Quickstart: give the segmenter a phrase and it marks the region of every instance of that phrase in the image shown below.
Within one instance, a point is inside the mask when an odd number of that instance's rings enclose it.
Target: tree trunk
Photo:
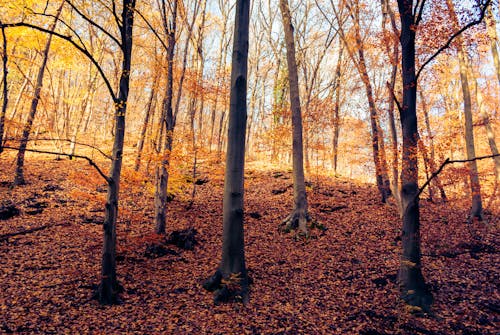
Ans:
[[[344,48],[342,43],[339,39],[339,53],[335,73],[335,98],[333,120],[333,128],[334,126],[333,135],[333,148],[333,165],[334,175],[337,176],[338,162],[338,147],[340,128],[340,97],[342,77],[341,64],[342,66],[342,59]]]
[[[429,164],[430,172],[432,173],[436,172],[435,146],[431,129],[427,106],[425,101],[425,97],[423,95],[421,90],[420,92],[420,97],[422,105],[422,110],[423,110],[427,133],[429,138],[430,144],[430,153]],[[435,185],[438,189],[440,193],[441,199],[443,202],[447,202],[447,197],[439,175],[437,175],[433,180]]]
[[[8,62],[7,43],[5,31],[5,27],[2,26],[1,30],[2,34],[3,44],[2,60],[3,64],[3,75],[2,79],[3,89],[3,97],[2,108],[0,114],[0,153],[4,152],[3,151],[3,146],[4,128],[6,112],[8,105]]]
[[[396,38],[393,38],[392,51],[390,44],[386,44],[386,51],[388,56],[393,58],[391,60],[392,67],[390,79],[388,86],[390,96],[388,108],[389,127],[391,138],[392,168],[391,191],[395,198],[400,214],[402,214],[399,184],[398,159],[399,161],[398,144],[398,140],[395,117],[394,115],[395,103],[395,86],[398,72],[399,54],[399,44]],[[399,36],[399,32],[396,25],[395,15],[391,8],[388,0],[381,0],[383,14],[382,25],[383,32],[388,32],[386,25],[387,15],[391,21],[392,31],[394,36]]]
[[[42,54],[42,63],[38,72],[34,94],[32,101],[31,106],[27,120],[23,129],[23,132],[17,156],[15,177],[14,181],[14,185],[21,185],[25,184],[24,171],[24,162],[25,152],[33,124],[35,118],[43,84],[43,79],[48,59],[48,56],[52,39],[52,34],[49,34]],[[52,33],[55,29],[64,4],[64,0],[59,7],[54,18],[54,20],[49,29]]]
[[[366,65],[364,54],[363,42],[360,34],[359,17],[359,7],[349,8],[354,21],[354,25],[355,39],[358,56],[358,59],[356,60],[353,49],[352,50],[342,32],[341,35],[348,51],[350,57],[355,64],[364,85],[368,101],[370,116],[372,143],[372,150],[376,175],[376,180],[377,186],[381,195],[381,200],[384,204],[390,194],[389,179],[388,180],[387,164],[380,150],[380,142],[384,138],[380,136],[378,114],[376,107],[373,90]]]
[[[248,300],[248,279],[244,253],[243,203],[244,195],[244,174],[245,140],[247,109],[246,103],[247,93],[248,40],[249,36],[249,16],[250,0],[237,0],[236,4],[232,62],[229,122],[224,191],[223,210],[223,234],[222,259],[217,272],[203,286],[209,290],[217,290],[214,299],[215,303],[226,301],[230,298],[240,297],[245,304]]]
[[[464,103],[465,136],[467,159],[472,161],[468,162],[468,166],[471,191],[471,206],[470,221],[474,218],[481,220],[482,218],[482,206],[481,191],[477,163],[474,159],[476,157],[474,143],[472,108],[472,103],[470,91],[468,73],[467,74],[468,62],[467,55],[464,49],[462,38],[459,36],[457,39],[459,51],[459,64],[461,84]],[[453,25],[457,31],[459,25],[452,0],[447,0],[447,4]]]
[[[498,40],[495,19],[493,15],[492,6],[489,6],[487,13],[485,17],[485,23],[486,21],[488,35],[490,39],[490,46],[493,59],[496,71],[496,73],[499,85],[500,85],[500,63],[499,54],[497,46]]]
[[[137,147],[137,152],[134,169],[135,171],[139,171],[145,139],[146,139],[146,133],[149,125],[149,121],[152,115],[155,108],[156,94],[157,84],[159,75],[159,71],[155,68],[154,70],[155,72],[151,86],[151,90],[150,94],[146,108],[144,118],[142,124],[140,136]]]
[[[398,5],[401,22],[401,30],[400,41],[402,50],[403,98],[402,108],[400,117],[403,137],[403,147],[401,181],[402,185],[401,196],[403,212],[402,251],[399,274],[400,297],[410,305],[424,312],[428,311],[432,302],[432,295],[428,289],[421,271],[420,230],[418,186],[418,171],[417,150],[418,133],[416,109],[416,100],[417,86],[415,70],[415,18],[413,14],[413,0],[398,0]]]
[[[430,161],[426,146],[419,134],[418,145],[418,150],[421,152],[424,165],[426,179],[429,179],[433,171],[432,170],[430,166]],[[432,202],[434,201],[434,187],[432,187],[430,183],[428,186],[428,190],[429,194],[428,200]]]
[[[169,168],[173,140],[174,122],[174,118],[172,109],[173,91],[173,64],[174,60],[177,13],[177,1],[174,1],[170,26],[167,26],[166,13],[165,14],[164,23],[165,29],[168,34],[167,65],[167,79],[165,95],[163,102],[162,123],[166,127],[165,135],[165,139],[160,138],[159,145],[163,143],[161,164],[156,168],[156,182],[154,206],[155,206],[155,232],[161,234],[165,234],[166,222],[167,190],[168,186]]]
[[[292,137],[293,143],[292,147],[293,159],[293,177],[294,199],[294,207],[291,214],[283,221],[284,231],[289,231],[296,228],[301,234],[308,235],[308,230],[307,223],[310,219],[308,213],[307,197],[305,185],[304,170],[304,161],[302,135],[302,119],[300,101],[298,75],[295,53],[295,47],[292,22],[288,2],[288,0],[279,0],[280,8],[282,16],[285,35],[288,75],[290,90],[290,101],[292,113]]]
[[[112,157],[112,162],[108,184],[107,198],[105,208],[105,218],[103,226],[104,235],[103,240],[101,280],[98,290],[98,299],[101,304],[112,304],[117,302],[119,287],[116,275],[116,225],[118,210],[119,191],[121,171],[125,129],[125,119],[127,103],[129,91],[129,82],[131,70],[132,40],[133,17],[135,8],[135,0],[123,0],[121,35],[121,49],[123,56],[119,86],[119,93],[114,105],[115,109],[115,132]]]
[[[94,96],[96,81],[98,74],[96,72],[94,78],[89,70],[90,73],[89,78],[89,83],[86,94],[80,107],[81,111],[80,116],[71,137],[70,152],[73,156],[75,154],[77,137],[84,120],[85,115],[88,110],[90,114],[90,109],[91,103],[90,103]]]

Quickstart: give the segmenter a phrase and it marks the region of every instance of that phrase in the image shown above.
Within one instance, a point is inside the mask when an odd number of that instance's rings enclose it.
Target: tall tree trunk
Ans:
[[[482,119],[484,125],[486,129],[488,141],[492,155],[497,155],[494,157],[495,169],[495,177],[498,183],[500,180],[500,156],[498,156],[499,152],[495,139],[495,133],[490,122],[489,117],[484,108],[481,107],[482,96],[478,89],[478,100],[480,100],[478,104],[480,109],[480,115]]]
[[[293,159],[293,177],[294,199],[294,207],[291,213],[283,222],[284,230],[298,229],[301,234],[308,235],[307,221],[310,219],[308,212],[307,197],[305,185],[304,168],[304,156],[302,136],[302,119],[300,101],[299,87],[297,66],[295,54],[295,47],[292,22],[288,2],[288,0],[280,0],[279,4],[282,16],[285,35],[288,75],[290,90],[290,101],[292,113],[292,137],[293,143],[292,147]]]
[[[165,95],[163,102],[162,123],[165,127],[165,139],[160,139],[159,144],[163,143],[161,164],[156,168],[156,182],[154,206],[155,208],[155,232],[159,234],[165,233],[166,223],[167,194],[170,160],[173,141],[173,134],[175,123],[172,109],[173,91],[173,67],[175,47],[175,40],[177,17],[177,0],[175,0],[173,4],[171,23],[167,23],[166,12],[164,9],[164,26],[165,30],[168,34],[167,65],[167,79]],[[163,0],[163,5],[165,9],[165,3]]]
[[[467,159],[472,161],[468,162],[468,166],[471,192],[471,208],[470,219],[477,218],[480,220],[482,219],[482,206],[481,191],[477,163],[474,159],[476,158],[474,142],[472,108],[472,103],[467,70],[468,66],[468,60],[461,35],[457,39],[459,51],[459,65],[461,84],[464,103],[465,135]],[[452,0],[446,0],[452,22],[456,31],[459,27],[458,21]]]
[[[333,165],[334,175],[337,176],[338,162],[338,146],[340,130],[340,98],[342,77],[342,73],[341,69],[344,47],[341,41],[339,39],[339,53],[335,73],[335,98],[333,118],[333,139],[332,143],[333,157]]]
[[[395,103],[395,86],[398,72],[399,54],[399,44],[397,39],[393,37],[392,50],[390,44],[386,44],[386,52],[389,57],[392,57],[391,61],[392,67],[390,79],[387,86],[388,86],[390,96],[388,108],[389,125],[389,129],[391,137],[392,167],[391,191],[395,198],[400,214],[402,213],[399,185],[399,167],[398,140],[395,117],[394,115]],[[381,0],[383,16],[382,23],[382,28],[384,32],[388,32],[386,25],[387,16],[389,19],[391,24],[393,36],[399,36],[399,32],[397,27],[394,13],[391,8],[389,0]]]
[[[413,0],[398,0],[398,6],[401,22],[401,32],[400,39],[402,54],[403,100],[401,114],[401,122],[403,138],[403,149],[401,179],[402,185],[401,196],[403,212],[402,246],[403,250],[401,257],[399,275],[399,282],[401,298],[407,303],[424,311],[428,311],[433,299],[423,277],[421,269],[420,230],[418,184],[418,170],[417,151],[418,131],[416,109],[416,100],[417,86],[415,68],[415,44],[416,24],[413,12]]]
[[[499,152],[495,139],[495,134],[491,124],[490,119],[488,114],[483,106],[483,96],[478,86],[477,80],[471,68],[469,68],[470,75],[475,85],[476,100],[478,108],[482,122],[485,127],[489,145],[492,155],[498,155],[494,157],[495,171],[495,188],[493,192],[492,198],[496,197],[496,190],[500,181],[500,156],[498,156]]]
[[[372,142],[372,150],[376,174],[376,180],[377,186],[381,195],[381,200],[384,204],[390,194],[389,182],[387,168],[387,163],[383,161],[385,158],[381,153],[380,148],[380,144],[383,139],[380,135],[379,119],[374,97],[373,90],[365,60],[363,42],[360,34],[359,9],[359,4],[356,3],[353,9],[349,6],[354,22],[355,41],[358,56],[357,61],[354,54],[355,51],[349,46],[349,44],[342,32],[341,35],[348,51],[350,57],[355,64],[364,85],[368,101],[370,115],[370,119]]]
[[[94,96],[95,89],[98,73],[96,72],[93,78],[90,71],[89,80],[89,84],[87,88],[87,91],[80,107],[81,111],[77,124],[75,126],[73,133],[71,137],[70,152],[73,156],[75,154],[77,137],[84,120],[85,114],[90,113],[91,101]]]
[[[436,172],[436,163],[435,154],[434,137],[432,134],[428,110],[426,103],[425,98],[420,90],[420,97],[422,105],[422,110],[423,110],[427,133],[429,138],[430,146],[430,155],[429,162],[430,172],[432,173]],[[439,175],[437,175],[433,180],[434,183],[437,189],[439,190],[441,199],[443,202],[447,202],[447,197]]]
[[[117,302],[119,287],[116,274],[116,224],[118,211],[119,191],[123,152],[125,129],[125,119],[129,90],[129,85],[131,69],[133,16],[135,8],[135,0],[123,0],[122,18],[122,25],[120,30],[121,38],[121,50],[123,55],[119,85],[119,90],[118,97],[114,103],[115,112],[114,119],[116,132],[115,133],[113,146],[112,161],[108,183],[107,198],[105,208],[105,218],[103,226],[104,233],[103,238],[101,281],[98,290],[98,299],[101,304],[112,304]]]
[[[8,105],[8,62],[7,41],[5,31],[5,27],[2,26],[1,30],[2,34],[3,48],[2,54],[3,72],[2,82],[3,88],[3,99],[2,106],[0,114],[0,153],[4,152],[3,151],[3,147],[4,127],[6,112]]]
[[[431,170],[429,156],[424,142],[420,136],[420,134],[419,133],[418,145],[418,149],[421,153],[424,166],[426,179],[429,179],[433,171]],[[434,200],[434,187],[429,184],[428,187],[429,196],[428,198],[432,203]]]
[[[27,120],[23,129],[23,132],[17,156],[15,177],[14,180],[14,185],[21,185],[25,184],[24,171],[24,161],[25,153],[29,139],[29,137],[33,124],[35,118],[43,84],[43,79],[48,59],[48,56],[52,39],[52,34],[49,34],[42,54],[42,63],[38,72],[34,94],[32,101],[31,106]],[[64,0],[57,10],[54,20],[49,29],[50,32],[54,32],[55,29],[64,4]]]
[[[146,139],[146,133],[148,129],[149,125],[149,121],[154,111],[155,107],[157,84],[159,77],[159,71],[155,68],[154,70],[155,72],[151,86],[151,90],[147,105],[146,106],[144,118],[142,124],[139,141],[137,147],[137,152],[134,169],[135,171],[139,171],[145,139]]]
[[[209,290],[217,290],[214,299],[216,303],[227,300],[231,297],[240,297],[245,304],[248,300],[248,279],[244,251],[243,205],[244,193],[244,174],[245,140],[247,109],[246,103],[247,93],[248,40],[249,36],[249,14],[250,0],[237,0],[236,4],[231,77],[231,87],[228,138],[225,175],[223,209],[223,234],[222,257],[218,270],[203,286]]]
[[[492,6],[489,6],[487,13],[485,17],[485,21],[487,26],[487,30],[490,40],[490,46],[493,59],[496,71],[496,73],[499,85],[500,85],[500,61],[499,54],[497,46],[498,40],[496,26],[496,22],[492,10]]]

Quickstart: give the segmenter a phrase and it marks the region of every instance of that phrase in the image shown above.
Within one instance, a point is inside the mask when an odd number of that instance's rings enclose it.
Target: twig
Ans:
[[[8,238],[16,236],[29,234],[38,231],[46,229],[52,227],[67,225],[71,224],[67,222],[62,223],[52,224],[51,224],[29,229],[22,230],[17,232],[0,235],[0,242],[8,240]]]
[[[25,149],[25,151],[37,153],[49,154],[54,155],[59,155],[68,157],[72,157],[84,159],[88,161],[90,165],[94,167],[96,170],[107,183],[110,184],[112,183],[112,179],[105,175],[103,172],[95,162],[87,156],[63,153],[60,153],[42,150],[29,149]],[[19,148],[7,146],[3,146],[4,149],[19,150]]]

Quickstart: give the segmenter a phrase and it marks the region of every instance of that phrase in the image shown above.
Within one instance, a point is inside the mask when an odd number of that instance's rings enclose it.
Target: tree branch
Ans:
[[[101,26],[97,23],[89,18],[78,9],[71,1],[65,0],[66,4],[67,2],[77,14],[93,26],[97,28],[107,36],[121,48],[122,48],[122,45],[120,41]]]
[[[395,94],[389,82],[386,82],[386,85],[390,93],[392,98],[396,104],[397,107],[400,114],[400,116],[403,110],[403,109],[399,101],[395,95]]]
[[[441,164],[437,171],[433,172],[430,178],[428,178],[426,182],[420,187],[418,192],[415,198],[417,198],[424,190],[430,183],[432,180],[440,174],[446,165],[450,164],[459,163],[463,163],[492,158],[499,156],[500,156],[500,154],[492,154],[494,155],[482,156],[471,159],[457,160],[451,160],[448,158]]]
[[[491,2],[491,0],[486,0],[486,1],[481,11],[479,19],[476,20],[471,22],[453,34],[444,45],[437,50],[427,61],[425,61],[418,71],[416,75],[416,81],[418,81],[418,79],[423,69],[435,58],[443,51],[449,47],[455,38],[462,34],[463,32],[471,27],[481,23],[486,13],[487,8],[488,6]]]
[[[0,27],[10,28],[15,27],[25,27],[37,30],[46,33],[51,34],[64,40],[68,42],[74,46],[78,50],[86,56],[96,67],[106,85],[107,88],[114,102],[117,102],[117,98],[111,85],[102,68],[97,61],[93,56],[85,47],[80,45],[74,41],[71,36],[64,35],[55,31],[53,32],[47,29],[31,24],[22,22],[12,23],[4,24],[0,25]]]
[[[97,147],[92,145],[81,142],[74,141],[70,139],[66,139],[64,138],[60,139],[56,138],[29,138],[28,141],[60,141],[72,143],[83,146],[88,147],[97,151],[103,156],[111,160],[113,157],[107,154]],[[12,138],[8,138],[5,140],[9,141],[20,142],[21,140],[22,139]],[[71,155],[74,156],[76,155]]]
[[[53,227],[60,226],[70,225],[70,223],[69,222],[66,222],[62,223],[50,224],[42,226],[29,229],[22,230],[17,232],[0,235],[0,242],[8,240],[9,237],[13,237],[16,236],[29,234],[38,231]]]
[[[54,155],[58,155],[62,156],[79,158],[87,160],[92,167],[94,167],[99,174],[108,184],[112,183],[112,179],[107,176],[106,175],[93,160],[86,156],[80,155],[73,155],[65,153],[60,153],[42,150],[30,149],[25,149],[25,151],[37,153],[49,154]],[[3,146],[4,149],[19,150],[19,148],[7,146]]]
[[[165,43],[161,37],[148,20],[144,17],[142,13],[136,9],[135,10],[135,11],[141,18],[146,24],[157,38],[158,39],[165,50],[168,50],[168,46]]]

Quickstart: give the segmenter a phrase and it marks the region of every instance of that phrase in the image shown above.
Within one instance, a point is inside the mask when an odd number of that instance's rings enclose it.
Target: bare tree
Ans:
[[[3,151],[3,147],[4,127],[6,113],[8,105],[8,57],[7,44],[7,40],[5,32],[5,27],[1,27],[3,45],[2,48],[2,56],[3,72],[2,79],[3,93],[3,97],[2,108],[0,114],[0,153],[4,152]]]
[[[299,87],[297,66],[295,54],[295,45],[293,31],[294,29],[292,23],[288,0],[280,0],[280,8],[282,15],[285,36],[289,83],[290,87],[290,101],[292,112],[292,134],[293,174],[294,196],[294,206],[290,215],[282,223],[284,231],[289,231],[293,229],[298,229],[301,234],[308,235],[307,223],[310,219],[308,212],[304,172],[304,165],[302,119],[300,101]]]
[[[402,185],[401,192],[401,197],[403,213],[402,243],[403,251],[401,257],[399,276],[399,281],[401,297],[410,305],[426,312],[429,311],[433,298],[426,284],[421,270],[420,227],[418,190],[418,163],[417,159],[418,141],[418,133],[416,109],[417,89],[417,79],[415,71],[415,46],[416,26],[418,26],[425,1],[414,9],[412,0],[397,0],[401,23],[401,33],[400,40],[401,44],[402,62],[403,99],[400,114],[403,137],[402,165],[401,178]]]
[[[52,34],[55,29],[64,4],[64,0],[60,5],[54,18],[54,20],[49,29],[50,33],[47,39],[42,55],[42,63],[39,68],[35,86],[35,90],[27,120],[25,124],[17,155],[16,168],[14,183],[14,185],[21,185],[25,184],[24,171],[24,160],[26,148],[28,143],[33,124],[35,118],[43,84],[43,80],[48,58],[48,56],[52,39]]]
[[[226,301],[232,297],[240,297],[245,304],[248,300],[248,290],[249,280],[245,263],[244,246],[243,212],[244,182],[245,136],[246,129],[247,107],[246,103],[247,91],[248,46],[249,32],[249,16],[250,0],[237,0],[236,5],[232,60],[229,121],[224,190],[223,211],[223,234],[222,259],[216,273],[203,284],[208,291],[216,291],[214,299],[216,303]]]
[[[475,218],[482,219],[482,201],[477,162],[473,159],[476,157],[475,148],[473,127],[472,106],[472,101],[468,73],[468,62],[469,62],[461,36],[457,37],[459,60],[459,68],[462,92],[464,104],[465,136],[467,159],[471,160],[468,164],[469,175],[471,191],[471,208],[470,219]],[[457,30],[459,26],[458,20],[452,0],[446,0],[447,7],[449,11],[452,24],[455,30]]]

